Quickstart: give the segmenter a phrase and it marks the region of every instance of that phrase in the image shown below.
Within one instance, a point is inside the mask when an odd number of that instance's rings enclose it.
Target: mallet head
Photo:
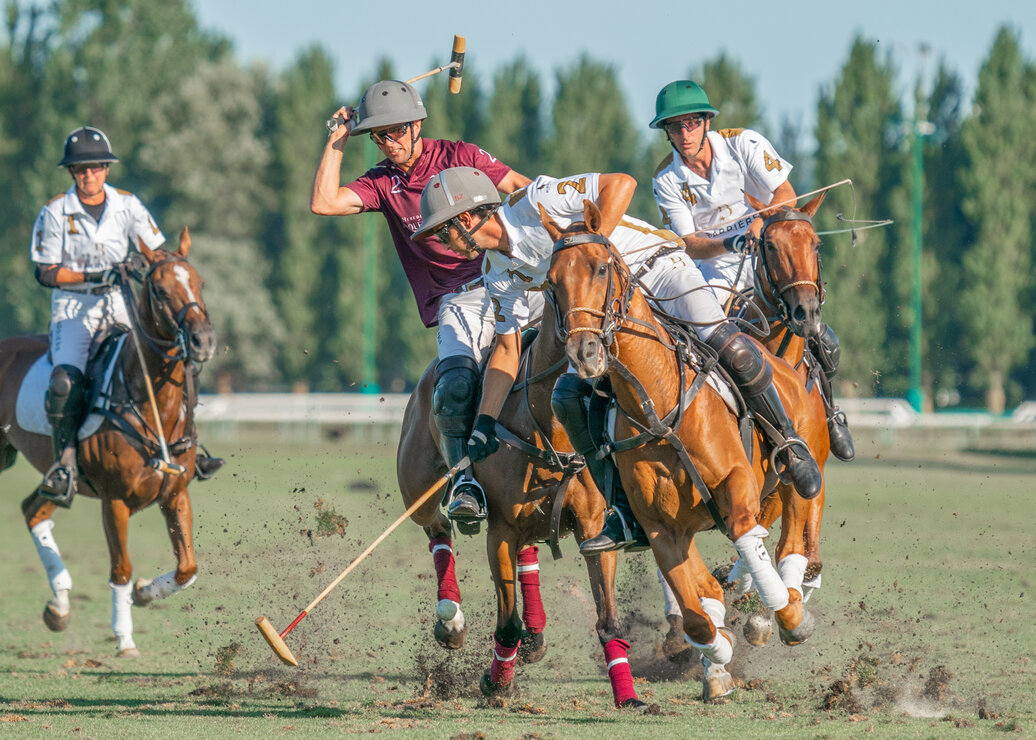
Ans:
[[[462,72],[466,47],[466,39],[462,36],[455,35],[451,58],[451,66],[449,74],[449,93],[456,94],[460,92],[462,81]]]
[[[294,666],[298,666],[297,660],[280,635],[265,616],[260,616],[255,622],[259,631],[281,661],[288,665]]]

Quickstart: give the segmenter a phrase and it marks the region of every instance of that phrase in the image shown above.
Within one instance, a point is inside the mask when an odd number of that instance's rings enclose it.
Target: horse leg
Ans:
[[[725,589],[730,590],[735,599],[741,598],[754,590],[755,584],[745,562],[739,557],[730,567],[714,571],[714,575],[722,578]],[[774,492],[764,498],[758,518],[759,525],[768,530],[781,515],[782,511],[782,503],[780,497]]]
[[[538,662],[545,656],[546,648],[543,632],[546,624],[546,616],[541,597],[538,558],[538,547],[530,545],[519,550],[517,571],[522,600],[522,620],[525,626],[522,633],[519,660],[520,664],[529,664]]]
[[[102,499],[102,519],[109,551],[111,564],[109,585],[112,592],[112,628],[117,640],[117,657],[141,657],[132,638],[133,627],[131,611],[133,586],[129,583],[132,573],[132,566],[129,559],[127,547],[127,533],[130,510],[123,500]]]
[[[146,606],[156,599],[164,599],[192,585],[196,579],[197,566],[193,550],[192,529],[192,508],[186,487],[169,500],[160,503],[177,561],[176,570],[160,575],[153,579],[137,579],[132,592],[132,602],[134,606]]]
[[[460,607],[461,595],[455,572],[455,561],[449,527],[432,526],[424,527],[429,539],[429,550],[432,555],[438,585],[436,610],[437,620],[433,628],[433,633],[437,643],[448,649],[460,649],[464,644],[467,628],[465,617]]]
[[[682,614],[674,593],[666,581],[660,569],[656,569],[657,575],[663,594],[665,618],[669,628],[661,647],[662,654],[669,661],[675,663],[686,663],[693,657],[691,647],[684,637]]]
[[[497,623],[494,635],[494,655],[490,668],[480,679],[480,688],[484,696],[492,698],[510,696],[513,692],[513,676],[521,641],[522,623],[517,611],[515,583],[516,579],[516,567],[515,558],[517,546],[513,540],[500,535],[497,527],[491,526],[487,535],[487,553],[497,594]]]
[[[643,711],[649,706],[638,698],[634,686],[628,659],[629,643],[619,619],[614,585],[617,556],[617,552],[607,552],[599,555],[584,557],[597,612],[596,630],[604,653],[616,708],[631,708]]]
[[[53,631],[62,631],[67,628],[70,618],[70,604],[69,595],[72,584],[71,577],[64,564],[55,538],[52,532],[55,522],[50,518],[55,508],[55,504],[34,493],[22,501],[22,511],[40,559],[45,569],[54,598],[46,604],[43,614],[43,619],[47,627]]]
[[[808,560],[803,582],[803,603],[807,602],[814,591],[821,586],[822,574],[822,560],[819,553],[819,536],[825,495],[823,491],[816,499],[812,500],[805,528],[805,553]]]

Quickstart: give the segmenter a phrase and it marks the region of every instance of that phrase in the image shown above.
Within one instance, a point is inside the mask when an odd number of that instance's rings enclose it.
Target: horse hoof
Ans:
[[[123,648],[117,652],[117,658],[140,658],[141,654],[139,650],[135,647],[128,648]]]
[[[693,648],[685,639],[681,615],[667,615],[666,619],[669,625],[669,630],[661,646],[662,655],[671,663],[682,664],[690,662],[693,657]]]
[[[802,609],[803,616],[799,624],[794,629],[786,630],[783,628],[779,628],[779,632],[781,640],[785,645],[792,646],[796,646],[805,642],[814,633],[816,625],[815,619],[809,611],[804,608]]]
[[[486,697],[488,702],[491,706],[504,707],[508,704],[506,700],[513,696],[515,691],[515,686],[513,680],[504,685],[498,685],[493,682],[489,671],[486,671],[480,679],[479,686],[481,693]]]
[[[148,593],[147,589],[151,584],[153,579],[146,579],[140,578],[135,583],[132,592],[132,605],[139,607],[143,607],[148,605],[154,600]]]
[[[630,698],[621,703],[618,708],[623,709],[629,709],[642,714],[648,713],[651,708],[651,706],[638,698]]]
[[[542,633],[530,633],[523,630],[521,641],[518,654],[518,661],[520,665],[536,663],[540,661],[544,656],[546,652],[546,646],[545,639]]]
[[[714,664],[704,659],[705,668],[703,683],[703,693],[702,698],[705,703],[726,703],[727,699],[735,690],[733,678],[724,665]]]
[[[466,624],[461,630],[450,629],[442,620],[437,620],[434,626],[433,632],[436,640],[442,647],[449,649],[460,649],[464,646],[467,628]]]
[[[769,615],[755,613],[750,616],[746,622],[743,629],[743,634],[748,643],[754,646],[759,647],[765,646],[772,639],[773,631],[772,622]]]
[[[63,615],[58,612],[52,603],[48,602],[46,605],[42,616],[46,626],[52,631],[58,632],[63,631],[67,628],[70,620],[70,610]]]

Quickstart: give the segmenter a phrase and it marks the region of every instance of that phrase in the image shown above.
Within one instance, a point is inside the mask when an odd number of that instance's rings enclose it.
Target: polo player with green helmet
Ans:
[[[656,96],[656,115],[649,125],[664,132],[673,149],[657,167],[651,184],[664,224],[682,236],[689,255],[694,258],[707,282],[722,292],[734,288],[742,291],[752,285],[755,256],[742,260],[748,229],[755,217],[755,209],[747,202],[746,193],[766,204],[794,203],[796,194],[788,179],[792,167],[760,132],[743,128],[711,130],[711,119],[719,114],[700,85],[687,79],[668,83]],[[843,414],[829,404],[829,432],[832,453],[844,461],[854,458],[854,445]],[[837,335],[824,323],[814,349],[829,379],[837,369],[839,353]]]

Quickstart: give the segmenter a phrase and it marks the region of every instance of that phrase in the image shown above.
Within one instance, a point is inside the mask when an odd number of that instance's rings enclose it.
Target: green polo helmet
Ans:
[[[357,124],[351,129],[351,133],[362,133],[377,128],[408,123],[427,118],[427,113],[421,97],[413,87],[405,82],[394,80],[384,80],[371,85],[364,93],[356,112]]]
[[[698,83],[688,80],[679,80],[667,84],[658,94],[656,98],[656,115],[649,125],[653,128],[660,129],[666,120],[674,117],[691,113],[706,113],[713,117],[720,112],[711,106],[708,96]]]

